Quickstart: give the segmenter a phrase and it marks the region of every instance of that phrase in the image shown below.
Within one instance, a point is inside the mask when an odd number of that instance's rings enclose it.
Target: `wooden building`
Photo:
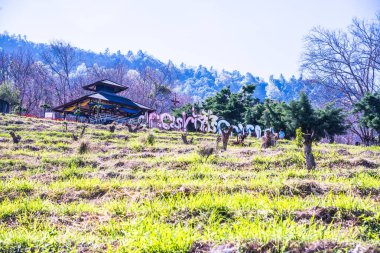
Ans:
[[[89,123],[101,123],[103,124],[115,122],[122,123],[132,118],[136,118],[142,115],[148,116],[149,112],[153,112],[156,110],[138,103],[116,94],[129,88],[128,87],[118,84],[109,80],[103,80],[84,86],[83,89],[93,92],[92,93],[52,109],[55,112],[63,113],[65,118],[68,115],[74,115],[78,117],[86,118]]]
[[[3,100],[0,99],[0,113],[9,113],[10,111],[10,105],[7,101]]]

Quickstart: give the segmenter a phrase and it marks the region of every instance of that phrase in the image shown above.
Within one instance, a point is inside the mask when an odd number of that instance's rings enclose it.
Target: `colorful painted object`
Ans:
[[[222,129],[230,127],[231,125],[228,121],[224,120],[218,120],[218,116],[213,115],[211,111],[206,111],[202,110],[200,114],[196,114],[194,108],[192,110],[192,114],[189,118],[184,111],[182,114],[182,118],[179,117],[177,118],[173,116],[168,113],[156,114],[158,113],[150,113],[148,117],[147,122],[149,128],[158,128],[166,130],[172,130],[187,131],[189,125],[193,124],[194,129],[201,132],[221,133]],[[244,127],[241,123],[236,126],[232,125],[233,133],[238,134],[243,134],[247,133],[250,135],[254,135],[258,138],[260,138],[262,133],[261,128],[259,125],[254,126],[249,124]],[[141,120],[143,120],[145,116],[141,116]]]

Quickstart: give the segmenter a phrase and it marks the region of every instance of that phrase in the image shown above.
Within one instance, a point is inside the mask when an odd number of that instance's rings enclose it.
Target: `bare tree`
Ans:
[[[55,91],[60,103],[66,103],[69,97],[73,96],[73,91],[75,90],[73,86],[71,75],[78,65],[79,63],[79,57],[76,52],[74,47],[73,47],[68,43],[61,41],[55,41],[50,44],[48,51],[43,52],[41,56],[44,62],[49,68],[52,72],[57,78],[57,84],[55,87]]]
[[[314,28],[306,38],[306,47],[302,61],[302,69],[317,83],[325,86],[330,89],[334,90],[342,95],[336,99],[346,108],[349,109],[367,93],[379,91],[380,83],[380,14],[375,22],[370,23],[356,19],[354,19],[347,32],[341,31],[333,31],[321,28]],[[353,123],[352,131],[358,135],[363,141],[370,138],[371,131],[357,124],[357,117],[353,117],[351,123]]]
[[[15,86],[20,93],[20,100],[19,102],[20,108],[25,108],[25,102],[30,96],[31,86],[33,79],[34,63],[34,59],[31,51],[20,48],[11,54],[10,62],[9,67],[9,74]],[[26,111],[27,114],[30,111]]]
[[[0,49],[0,84],[1,84],[8,80],[9,76],[10,57],[10,55],[3,50]]]
[[[162,112],[167,111],[171,108],[170,96],[172,92],[171,85],[171,78],[168,71],[162,70],[154,69],[147,67],[140,73],[140,83],[146,87],[148,91],[147,101],[147,105],[153,108],[157,109],[158,112]]]

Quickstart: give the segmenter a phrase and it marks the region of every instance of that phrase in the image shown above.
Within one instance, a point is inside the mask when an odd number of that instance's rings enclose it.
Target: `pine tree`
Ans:
[[[286,117],[287,125],[288,129],[294,134],[297,128],[301,127],[302,131],[306,133],[310,133],[316,130],[317,124],[316,126],[318,120],[314,110],[306,94],[302,92],[298,101],[291,101],[287,107],[286,113]]]
[[[203,104],[203,108],[206,110],[211,110],[215,114],[221,118],[226,120],[233,124],[243,123],[245,115],[247,110],[255,105],[258,101],[253,98],[253,94],[255,89],[255,85],[248,85],[243,86],[241,90],[236,93],[232,93],[229,86],[225,87],[214,96],[207,98]]]
[[[316,111],[318,121],[316,129],[317,131],[317,136],[322,136],[328,138],[330,143],[334,142],[334,135],[344,134],[349,126],[345,122],[345,116],[341,108],[334,108],[334,104],[330,103],[323,108]]]
[[[359,112],[361,113],[360,122],[361,125],[370,128],[374,129],[379,135],[380,133],[380,92],[372,94],[369,93],[364,96],[361,100],[354,105],[354,112]],[[371,140],[366,140],[366,144],[368,145],[370,141]]]
[[[275,132],[277,132],[281,129],[285,129],[285,131],[287,131],[285,118],[284,119],[285,113],[285,103],[281,102],[274,101],[267,99],[264,103],[264,108],[265,108],[262,114],[262,117],[259,119],[259,123],[262,125],[266,128],[273,128]]]

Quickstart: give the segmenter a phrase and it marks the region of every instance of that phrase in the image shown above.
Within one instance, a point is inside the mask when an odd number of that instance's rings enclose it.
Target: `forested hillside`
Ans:
[[[39,44],[28,41],[26,36],[4,34],[0,34],[0,54],[1,82],[23,76],[28,79],[27,73],[14,73],[28,68],[34,62],[40,62],[39,70],[35,70],[43,77],[34,77],[34,79],[42,78],[44,80],[32,81],[42,84],[47,83],[61,87],[54,87],[54,93],[62,93],[63,86],[68,86],[72,91],[66,91],[68,97],[76,96],[81,91],[80,86],[92,81],[103,78],[107,78],[130,86],[129,95],[138,101],[156,107],[164,112],[169,106],[160,105],[153,97],[159,96],[159,90],[151,87],[156,85],[168,87],[171,94],[175,92],[182,95],[181,102],[197,101],[202,100],[229,85],[232,91],[237,93],[244,84],[256,84],[254,96],[262,101],[266,98],[270,98],[287,102],[297,98],[300,91],[305,90],[312,96],[319,93],[314,91],[311,84],[298,77],[293,76],[287,79],[282,75],[278,78],[271,76],[267,82],[262,78],[250,73],[243,74],[238,71],[216,70],[211,67],[199,66],[189,66],[185,64],[175,65],[170,61],[165,63],[142,51],[134,52],[121,49],[125,54],[120,51],[110,53],[108,49],[101,53],[97,53],[74,47],[67,43],[61,42],[54,42],[50,44]],[[28,112],[35,112],[37,105],[33,101],[47,100],[46,102],[53,104],[61,101],[52,101],[48,98],[39,98],[35,97],[24,106]],[[70,56],[68,61],[69,69],[54,69],[54,66],[58,68],[64,63],[56,61],[63,50]],[[9,70],[9,64],[12,60],[18,62],[19,68]],[[54,79],[62,74],[63,78],[58,79],[70,79],[63,82]],[[151,93],[151,98],[142,98],[141,94],[146,94]],[[18,80],[13,80],[16,85],[20,85]],[[68,98],[62,98],[58,100],[67,100]],[[142,89],[144,85],[148,87]]]

